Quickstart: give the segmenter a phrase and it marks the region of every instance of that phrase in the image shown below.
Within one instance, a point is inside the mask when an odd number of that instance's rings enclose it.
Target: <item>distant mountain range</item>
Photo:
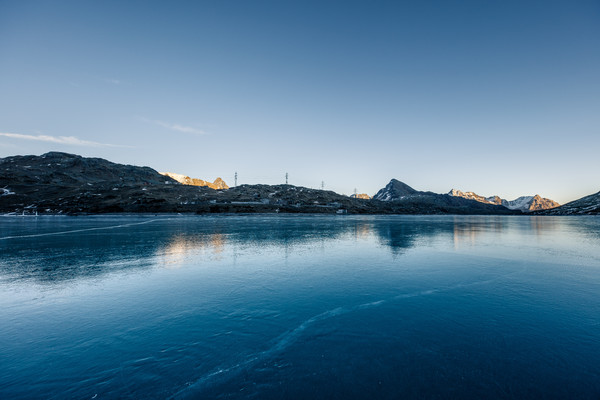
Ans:
[[[560,204],[550,199],[544,198],[536,194],[535,196],[522,196],[514,200],[510,201],[503,199],[498,196],[484,197],[471,192],[463,192],[459,190],[452,189],[448,194],[452,196],[465,198],[489,204],[501,205],[507,208],[515,210],[519,210],[524,212],[528,212],[554,208],[560,206]]]
[[[167,172],[161,172],[161,175],[164,175],[176,180],[180,183],[185,185],[198,186],[205,186],[214,189],[227,189],[230,187],[219,177],[212,183],[201,179],[191,178],[185,175]]]
[[[182,175],[169,173],[161,174],[152,168],[118,164],[99,158],[87,158],[67,153],[51,152],[38,156],[17,156],[0,158],[0,212],[21,214],[41,213],[64,214],[126,212],[248,213],[263,212],[392,214],[520,214],[524,204],[528,204],[529,210],[537,201],[535,197],[515,203],[507,202],[513,209],[507,208],[502,201],[480,200],[468,193],[461,197],[456,190],[446,194],[418,191],[394,178],[370,200],[367,195],[347,196],[324,190],[312,189],[290,185],[241,185],[230,189],[220,177],[212,183]],[[548,210],[536,211],[536,213],[567,214],[597,214],[600,208],[600,192],[566,205]]]
[[[467,199],[446,194],[439,194],[428,191],[418,191],[406,184],[393,178],[385,187],[380,190],[373,196],[373,200],[388,203],[401,204],[414,209],[416,214],[422,208],[428,207],[446,210],[454,210],[461,209],[470,211],[464,213],[508,214],[518,212],[507,208],[501,205],[480,202],[472,199]],[[448,213],[452,213],[456,211],[448,211]]]

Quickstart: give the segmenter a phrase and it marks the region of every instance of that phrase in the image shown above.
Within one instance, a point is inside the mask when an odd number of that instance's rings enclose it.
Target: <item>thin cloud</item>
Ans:
[[[30,135],[15,133],[0,132],[0,136],[15,139],[46,142],[62,144],[79,146],[98,147],[129,147],[127,146],[117,145],[84,140],[78,138],[73,136],[61,136],[39,135]]]
[[[122,82],[120,80],[112,78],[106,78],[103,80],[107,83],[113,84],[116,85],[120,85]]]
[[[175,131],[189,134],[200,135],[205,135],[208,133],[200,129],[196,128],[175,123],[170,123],[158,120],[150,120],[145,118],[141,118],[143,121],[155,124],[164,128]]]

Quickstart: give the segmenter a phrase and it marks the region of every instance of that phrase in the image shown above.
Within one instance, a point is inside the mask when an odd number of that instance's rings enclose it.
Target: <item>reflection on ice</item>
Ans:
[[[167,243],[156,251],[156,260],[159,265],[163,265],[168,268],[176,268],[180,267],[187,256],[191,253],[196,253],[202,251],[206,251],[211,252],[216,259],[221,259],[217,256],[224,252],[226,244],[225,234],[217,233],[207,235],[194,235],[178,234],[169,239]]]
[[[1,220],[0,231],[0,398],[198,398],[399,398],[441,398],[451,391],[456,398],[527,397],[593,398],[600,388],[596,374],[600,352],[598,332],[600,241],[597,219],[585,217],[349,216],[119,216]]]
[[[262,248],[277,246],[289,254],[298,246],[326,245],[341,240],[373,240],[390,249],[394,255],[399,255],[416,246],[438,241],[451,244],[454,249],[475,245],[480,241],[490,241],[531,232],[538,237],[548,236],[553,232],[562,231],[596,240],[600,237],[594,225],[579,217],[571,217],[425,216],[220,216],[145,217],[114,216],[110,217],[42,217],[25,220],[18,218],[3,217],[0,227],[0,250],[3,256],[0,262],[0,279],[5,281],[36,280],[42,284],[95,276],[110,272],[160,266],[176,269],[185,259],[187,254],[199,251],[216,258],[246,248]]]

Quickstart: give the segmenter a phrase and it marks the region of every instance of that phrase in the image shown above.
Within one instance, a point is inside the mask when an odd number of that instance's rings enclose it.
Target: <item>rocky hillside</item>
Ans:
[[[472,192],[463,192],[459,190],[453,189],[447,194],[454,197],[459,197],[476,201],[488,204],[493,204],[500,205],[513,210],[517,210],[525,212],[528,212],[558,207],[560,204],[550,199],[544,198],[538,195],[532,196],[522,196],[514,200],[508,201],[497,196],[485,197],[479,195]]]
[[[552,209],[540,211],[538,214],[553,215],[585,215],[587,214],[596,215],[600,214],[600,192],[593,194]]]
[[[393,178],[386,186],[378,191],[373,197],[374,200],[385,201],[394,201],[399,200],[403,198],[412,196],[419,193],[423,193],[424,192],[419,192],[404,183],[399,181]]]
[[[514,212],[502,207],[445,195],[417,191],[398,181],[391,181],[386,194],[380,195],[387,201],[354,198],[329,191],[286,185],[244,185],[227,189],[212,189],[207,186],[185,185],[148,167],[140,167],[113,163],[99,158],[86,158],[72,154],[51,152],[40,156],[17,156],[0,159],[0,213],[64,213],[68,214],[121,212],[240,213],[273,212],[308,213],[420,214],[506,214]]]
[[[38,156],[17,156],[0,158],[0,186],[9,185],[46,185],[67,186],[90,185],[109,182],[122,185],[133,185],[142,184],[146,185],[179,184],[174,180],[160,174],[151,168],[113,163],[100,158],[87,158],[72,154],[57,152],[51,152]]]
[[[186,175],[167,172],[161,172],[161,174],[169,177],[177,181],[182,184],[186,185],[197,186],[205,186],[215,190],[220,189],[228,189],[229,187],[220,177],[216,178],[214,182],[211,182],[200,179],[192,178]]]

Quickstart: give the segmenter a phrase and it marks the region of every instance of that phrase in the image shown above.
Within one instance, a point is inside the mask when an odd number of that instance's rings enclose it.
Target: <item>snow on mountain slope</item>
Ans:
[[[514,210],[519,210],[524,212],[528,212],[558,207],[560,204],[550,199],[544,198],[538,195],[532,196],[522,196],[513,200],[508,200],[502,199],[498,196],[484,197],[471,192],[463,192],[459,190],[453,189],[447,195],[479,201],[484,203],[502,205],[507,208]]]
[[[412,210],[413,213],[445,213],[468,214],[519,214],[519,211],[510,210],[498,204],[482,202],[451,195],[434,193],[429,191],[420,191],[416,190],[402,182],[392,179],[385,187],[378,191],[372,200],[378,202],[393,203],[394,206]]]
[[[494,197],[488,198],[478,195],[472,192],[463,192],[459,190],[454,189],[450,189],[452,190],[448,193],[448,195],[456,197],[460,197],[472,200],[475,200],[483,203],[492,204],[501,204],[501,202],[497,202],[491,199],[494,199]]]
[[[523,211],[530,211],[529,208],[533,199],[534,196],[521,196],[516,199],[512,200],[506,200],[502,199],[502,204],[506,207],[510,209],[517,209]]]
[[[373,197],[374,200],[387,201],[391,201],[421,193],[406,184],[395,179],[392,179],[385,187],[377,192]]]

